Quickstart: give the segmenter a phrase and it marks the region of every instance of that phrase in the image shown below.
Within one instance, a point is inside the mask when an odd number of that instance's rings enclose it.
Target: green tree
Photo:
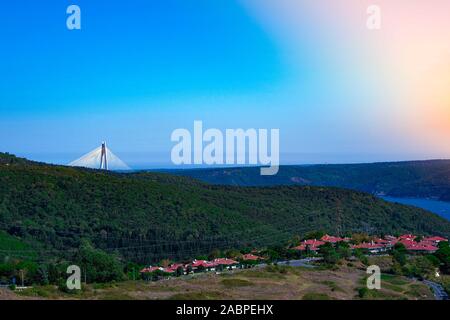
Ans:
[[[76,263],[80,266],[82,273],[85,273],[85,276],[88,282],[98,282],[102,283],[104,282],[119,281],[123,279],[122,267],[118,260],[115,256],[108,254],[101,250],[95,249],[88,241],[83,241],[76,255]]]
[[[440,265],[440,260],[434,255],[430,255],[432,254],[424,256],[436,267],[439,267]]]
[[[182,266],[181,266],[177,268],[176,271],[176,276],[179,277],[183,275],[184,275],[184,270]]]
[[[239,251],[235,249],[230,249],[225,251],[225,255],[228,259],[229,258],[233,259],[241,256],[241,255],[240,251]]]
[[[246,248],[243,248],[240,250],[241,254],[248,254],[252,252],[252,248],[248,247],[244,247]]]
[[[359,248],[358,248],[354,250],[354,253],[355,257],[359,259],[364,265],[368,265],[368,259],[366,255],[364,254],[364,250]]]
[[[295,247],[299,245],[300,245],[301,241],[301,237],[298,235],[296,235],[290,239],[288,243],[288,247]]]
[[[140,265],[133,262],[128,262],[124,270],[125,274],[126,274],[128,279],[133,280],[135,280],[139,278],[139,271],[144,267]]]
[[[214,249],[208,256],[208,260],[214,260],[214,259],[222,257],[222,252],[218,249]]]
[[[357,244],[364,242],[369,242],[370,240],[370,238],[368,234],[364,233],[355,233],[351,235],[352,243]]]
[[[326,234],[322,231],[310,231],[312,232],[307,232],[304,237],[305,240],[312,239],[319,239],[321,238]]]
[[[340,257],[336,250],[331,243],[326,243],[320,247],[320,253],[322,256],[325,263],[328,264],[333,265],[337,263],[340,259]]]
[[[40,265],[37,271],[36,280],[37,278],[37,283],[41,284],[42,285],[47,285],[50,283],[49,278],[49,274],[48,265],[44,264],[42,265]]]
[[[263,255],[267,256],[269,261],[273,262],[279,260],[281,257],[280,253],[278,251],[271,248],[268,249],[264,251],[263,250]]]
[[[406,255],[407,251],[405,246],[401,243],[396,243],[392,251],[392,253],[394,260],[400,264],[400,266],[404,266],[406,263]]]
[[[425,257],[424,256],[420,256],[413,260],[412,265],[411,271],[412,275],[422,278],[424,278],[429,275],[433,273],[435,271],[435,267],[431,261]]]
[[[338,255],[342,258],[349,258],[351,255],[351,249],[348,243],[343,241],[341,241],[336,244],[336,251]]]
[[[448,274],[450,274],[450,246],[448,242],[447,241],[443,241],[439,243],[439,249],[435,252],[434,256],[440,261],[440,269],[443,273]]]

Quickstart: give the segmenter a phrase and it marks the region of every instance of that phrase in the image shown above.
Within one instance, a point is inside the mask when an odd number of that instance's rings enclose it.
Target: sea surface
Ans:
[[[425,209],[441,216],[450,221],[450,202],[447,202],[436,200],[421,198],[408,198],[386,197],[384,196],[380,198],[390,202],[395,202],[407,205],[410,205]]]

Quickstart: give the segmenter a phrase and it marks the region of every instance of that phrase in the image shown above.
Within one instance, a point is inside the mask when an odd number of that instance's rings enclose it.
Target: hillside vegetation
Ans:
[[[431,160],[427,161],[393,162],[364,164],[317,165],[305,166],[281,166],[277,176],[261,176],[258,168],[249,167],[244,168],[179,170],[167,171],[174,174],[188,176],[210,183],[231,185],[250,186],[297,185],[332,186],[357,190],[374,194],[382,194],[395,197],[435,198],[444,201],[450,201],[450,160]]]
[[[39,259],[50,259],[55,256],[69,255],[77,249],[83,239],[88,240],[96,247],[119,255],[125,259],[138,262],[156,261],[166,257],[175,259],[186,258],[218,248],[276,245],[298,234],[302,235],[309,231],[320,230],[334,234],[343,234],[347,232],[390,233],[409,232],[450,236],[450,222],[424,210],[385,202],[368,194],[343,189],[305,186],[243,187],[209,185],[192,179],[172,175],[153,173],[122,174],[41,164],[15,158],[8,155],[0,156],[0,195],[0,229],[15,239],[21,239],[39,253]],[[28,249],[23,249],[22,256],[35,255]]]

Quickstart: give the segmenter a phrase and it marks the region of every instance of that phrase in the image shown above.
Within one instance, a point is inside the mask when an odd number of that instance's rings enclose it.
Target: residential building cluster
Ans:
[[[449,240],[440,236],[422,237],[411,234],[406,234],[396,237],[388,235],[381,238],[377,237],[372,237],[370,241],[357,243],[356,239],[345,237],[331,236],[326,234],[319,239],[308,239],[303,241],[297,246],[289,249],[303,253],[309,253],[316,254],[320,253],[320,247],[328,243],[335,245],[341,242],[347,242],[352,250],[361,249],[370,254],[378,254],[386,252],[390,250],[398,243],[402,243],[410,253],[433,253],[437,251],[439,242]],[[217,258],[210,261],[204,260],[194,260],[190,263],[186,264],[175,263],[166,267],[158,266],[151,266],[144,268],[140,271],[143,276],[158,273],[170,276],[173,275],[187,274],[208,271],[217,271],[237,269],[249,264],[255,264],[268,259],[251,253],[242,255],[238,260],[227,258]]]
[[[402,243],[409,252],[414,252],[433,253],[438,250],[438,244],[442,241],[449,241],[445,238],[436,236],[422,238],[412,234],[406,234],[398,237],[391,236],[389,235],[382,238],[374,238],[369,242],[364,242],[356,244],[350,244],[350,249],[362,249],[366,250],[370,253],[380,253],[385,252],[394,247],[396,243]],[[305,240],[299,245],[291,249],[302,251],[319,252],[321,246],[328,242],[329,243],[335,244],[341,241],[351,243],[353,239],[351,238],[344,238],[326,235],[325,234],[322,238]]]
[[[232,259],[226,258],[217,258],[211,261],[203,260],[194,260],[188,264],[181,264],[177,263],[169,265],[168,267],[152,266],[147,267],[141,270],[141,274],[150,274],[159,271],[166,274],[174,274],[178,272],[182,274],[194,273],[202,271],[211,271],[228,270],[232,270],[237,268],[244,264],[264,260],[264,258],[258,256],[253,254],[245,254],[237,261]]]

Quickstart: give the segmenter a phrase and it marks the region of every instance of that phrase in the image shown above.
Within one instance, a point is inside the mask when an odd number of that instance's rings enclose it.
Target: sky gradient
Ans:
[[[3,4],[0,13],[0,35],[3,43],[0,52],[0,150],[48,162],[66,163],[97,147],[105,139],[111,149],[132,167],[165,165],[170,162],[171,132],[178,127],[192,129],[194,120],[202,120],[206,128],[280,128],[281,163],[331,163],[450,158],[450,18],[450,2],[445,0],[425,1],[352,0],[330,1],[272,0],[124,1],[50,0],[44,2],[19,0]],[[69,31],[66,27],[66,7],[71,4],[79,5],[82,12],[82,31]],[[381,31],[371,31],[366,28],[366,9],[371,4],[378,4],[382,11]]]

